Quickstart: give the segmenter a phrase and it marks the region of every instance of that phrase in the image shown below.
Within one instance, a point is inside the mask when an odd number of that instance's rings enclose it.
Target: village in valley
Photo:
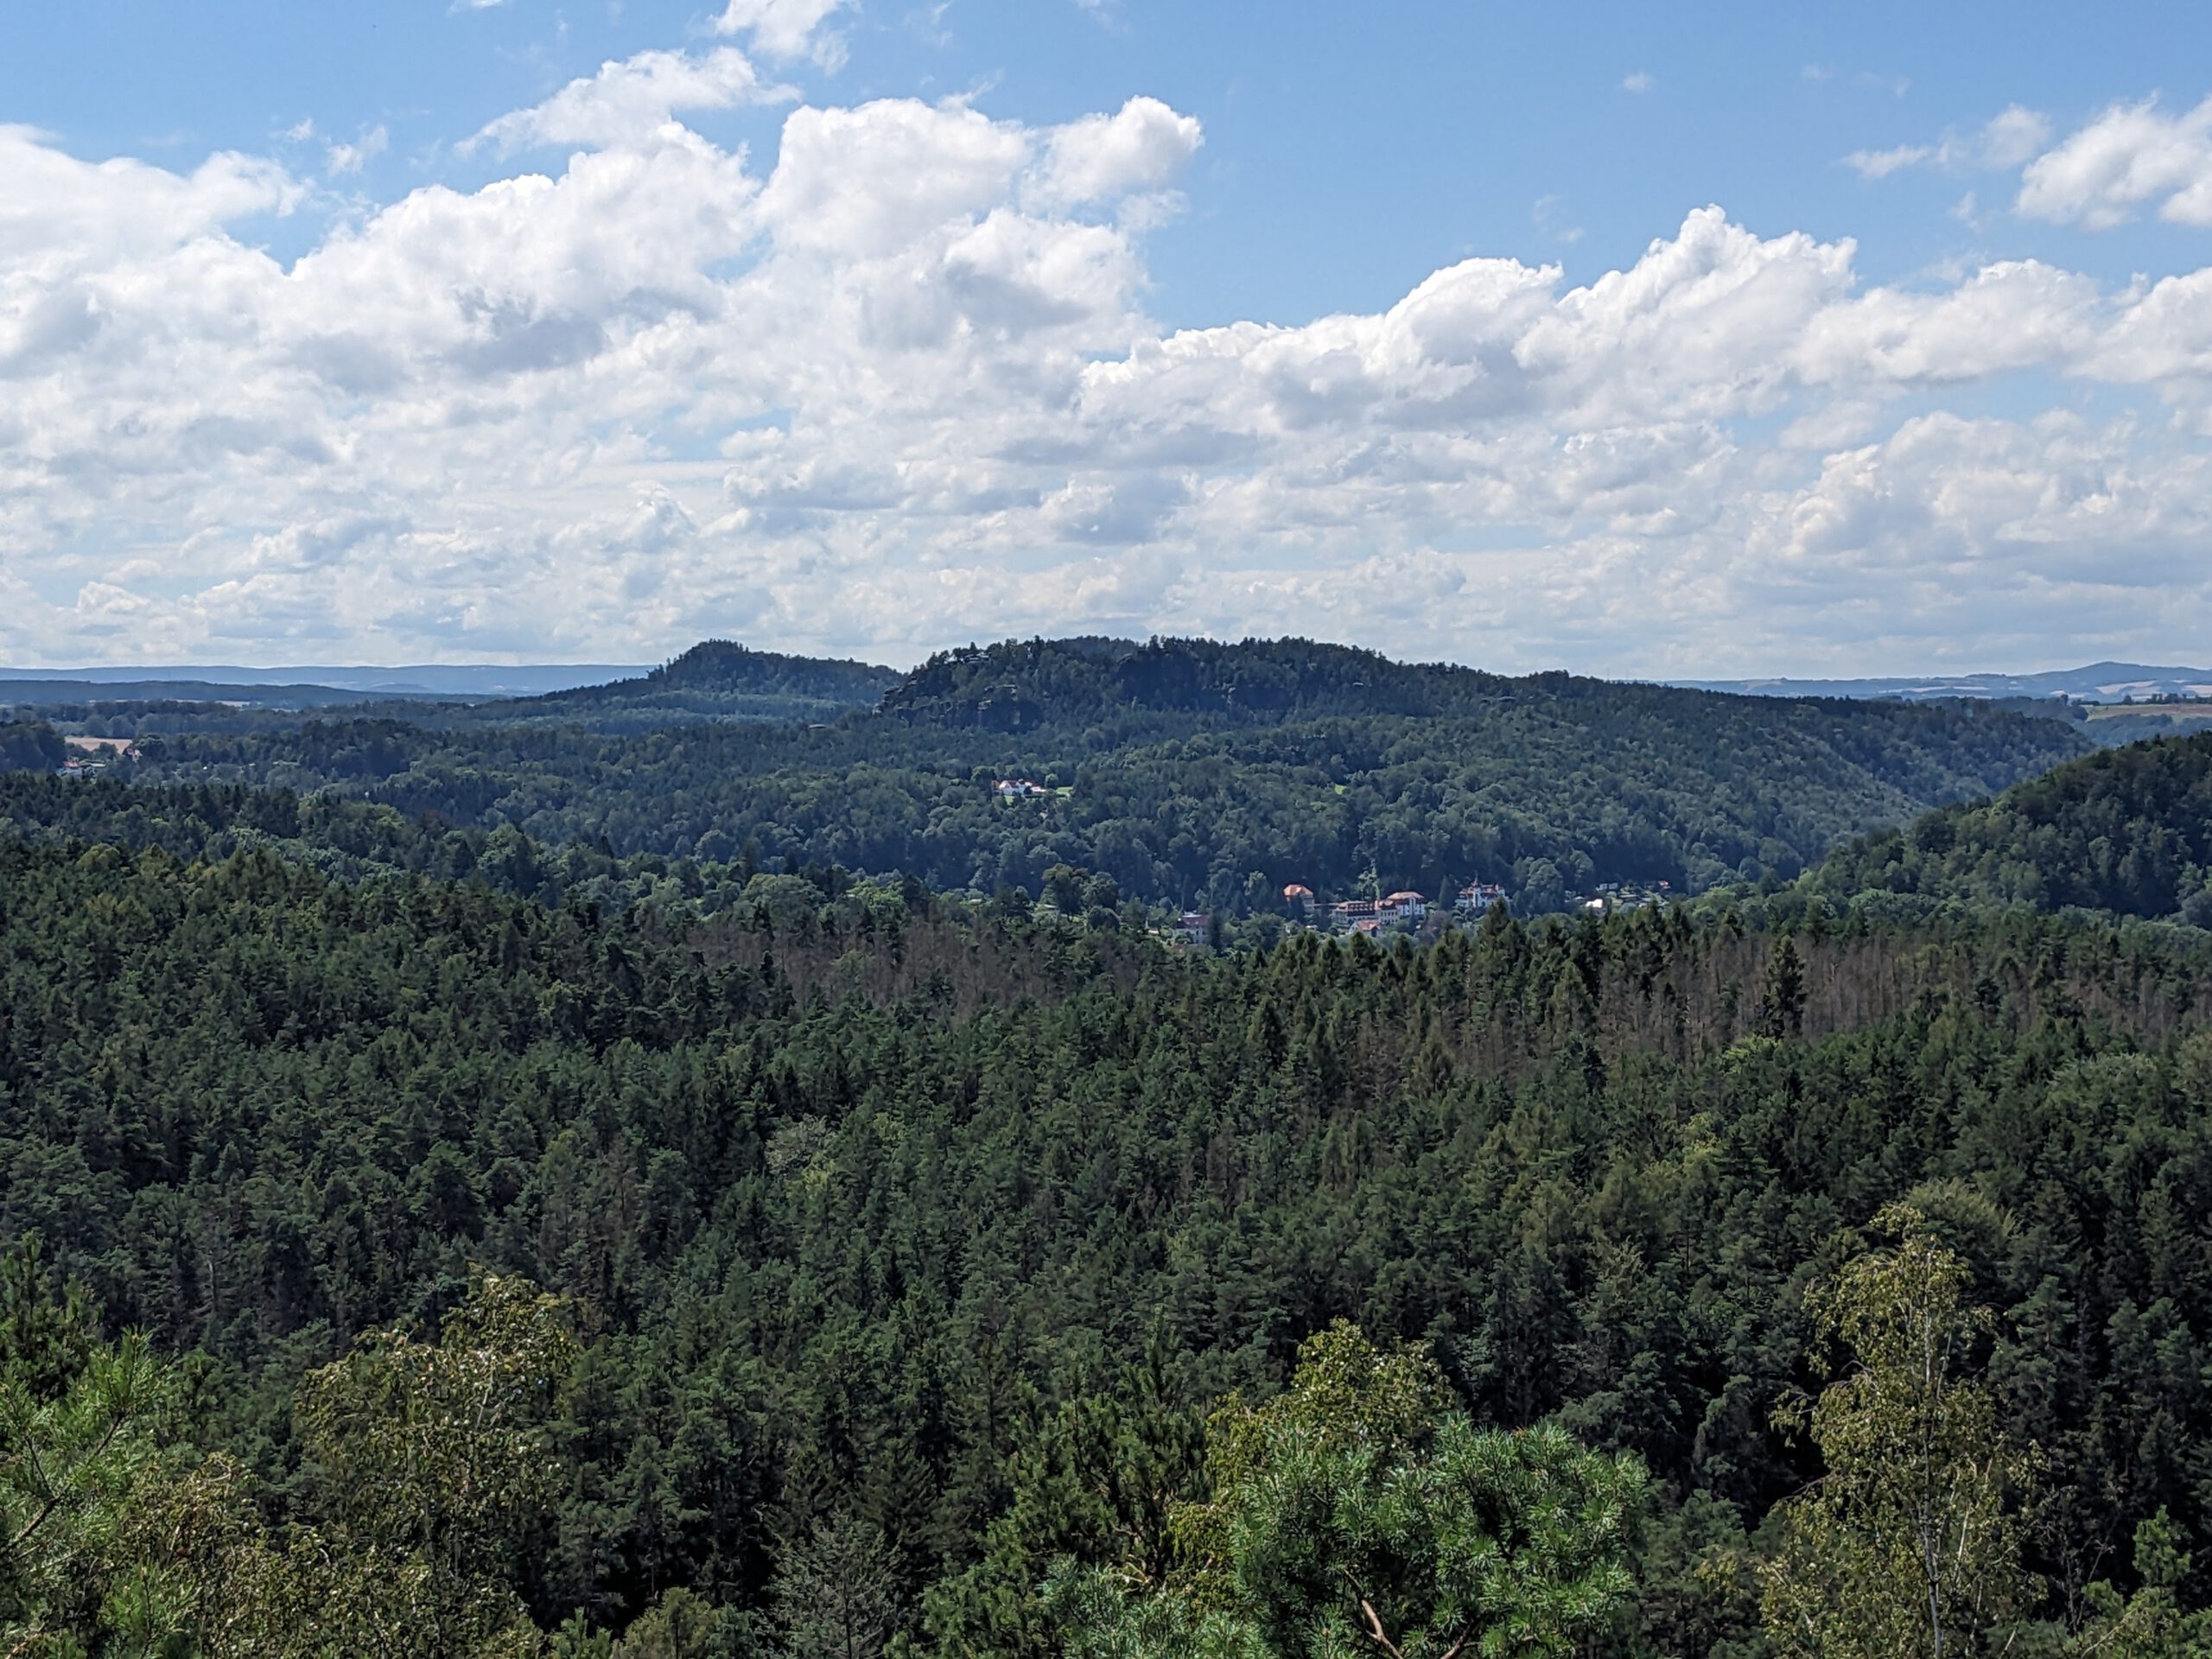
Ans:
[[[1408,888],[1376,896],[1325,899],[1307,884],[1294,880],[1281,889],[1281,917],[1292,928],[1325,934],[1433,938],[1453,927],[1475,925],[1495,907],[1506,904],[1507,891],[1502,884],[1475,881],[1454,887],[1449,884],[1434,898]],[[1570,898],[1567,909],[1569,914],[1594,916],[1668,906],[1679,897],[1668,880],[1645,882],[1605,881]],[[1169,925],[1151,931],[1185,948],[1208,948],[1222,944],[1224,918],[1205,910],[1185,909]],[[1072,789],[1052,786],[1023,778],[993,779],[991,792],[1001,803],[1043,802],[1072,794]],[[1380,887],[1370,872],[1370,890]]]
[[[72,735],[64,738],[71,755],[57,770],[60,776],[76,778],[95,776],[105,771],[114,758],[136,756],[137,749],[127,739]]]
[[[1473,925],[1507,899],[1504,887],[1496,883],[1471,882],[1437,899],[1413,890],[1401,890],[1376,898],[1324,901],[1304,883],[1292,882],[1282,889],[1284,912],[1294,926],[1325,934],[1433,937],[1454,926]],[[1667,881],[1647,884],[1607,882],[1571,902],[1570,913],[1600,916],[1619,911],[1656,907],[1672,902],[1676,896]],[[1187,947],[1208,944],[1216,938],[1215,918],[1210,912],[1183,911],[1171,932]]]

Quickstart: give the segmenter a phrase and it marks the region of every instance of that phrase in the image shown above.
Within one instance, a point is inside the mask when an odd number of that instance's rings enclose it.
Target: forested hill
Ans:
[[[1084,640],[1010,645],[938,658],[885,693],[880,708],[824,722],[688,724],[639,733],[550,724],[439,729],[405,719],[309,721],[290,729],[159,736],[128,775],[153,781],[257,783],[355,795],[444,825],[518,828],[540,843],[765,867],[815,864],[911,876],[936,889],[1040,892],[1045,871],[1062,863],[1104,874],[1128,898],[1243,913],[1273,907],[1293,880],[1333,896],[1484,880],[1503,883],[1522,910],[1549,910],[1600,880],[1668,880],[1678,889],[1801,874],[1838,842],[1961,798],[1986,795],[2084,751],[2088,742],[2063,724],[1975,708],[1767,700],[1546,675],[1508,680],[1465,669],[1399,665],[1368,653],[1294,641],[1238,645]],[[1041,791],[1012,803],[994,797],[995,778],[1033,781]]]
[[[938,653],[907,675],[883,697],[883,712],[895,718],[1012,732],[1052,725],[1091,726],[1138,709],[1164,714],[1204,715],[1215,722],[1299,717],[1467,715],[1540,687],[1554,695],[1573,682],[1561,674],[1519,682],[1458,665],[1399,664],[1375,652],[1299,639],[1225,644],[1198,639],[1154,639],[1142,646],[1103,639],[1009,642]]]
[[[819,721],[874,705],[900,678],[895,671],[853,661],[801,657],[754,650],[731,641],[715,639],[702,642],[642,677],[536,696],[448,709],[442,716],[446,721],[481,725],[572,724],[605,731],[639,731],[701,720]]]
[[[868,884],[777,918],[673,925],[405,875],[341,885],[261,850],[191,864],[161,851],[0,843],[0,1235],[35,1234],[52,1274],[89,1287],[105,1325],[88,1336],[20,1258],[0,1276],[0,1399],[43,1455],[0,1464],[8,1536],[43,1518],[34,1476],[77,1483],[36,1548],[0,1560],[0,1618],[203,1620],[229,1644],[159,1651],[596,1656],[785,1659],[791,1655],[1316,1654],[1354,1646],[1092,1643],[1097,1596],[1070,1601],[1047,1585],[1087,1566],[1148,1594],[1210,1583],[1185,1504],[1236,1500],[1255,1444],[1214,1402],[1280,1398],[1300,1341],[1349,1317],[1384,1348],[1410,1339],[1438,1436],[1549,1423],[1510,1455],[1632,1454],[1649,1473],[1649,1511],[1583,1616],[1622,1659],[1761,1654],[1759,1586],[1789,1558],[1777,1512],[1821,1466],[1774,1414],[1834,1363],[1813,1287],[1883,1243],[1893,1199],[1944,1241],[1974,1409],[1961,1457],[2039,1459],[2020,1577],[1977,1554],[2025,1652],[2167,1650],[2055,1644],[2134,1583],[2201,1606],[2212,1574],[2127,1543],[2142,1524],[2203,1535],[2212,1355],[2212,949],[2195,934],[2082,927],[2018,912],[1905,933],[1832,917],[1790,938],[1681,911],[1532,927],[1503,916],[1421,950],[1299,938],[1270,953],[1182,960],[1065,924],[1030,925]],[[209,1357],[196,1394],[158,1394],[145,1368],[195,1349]],[[1338,1580],[1279,1566],[1333,1620]],[[156,1359],[94,1345],[135,1325]],[[446,1433],[462,1396],[478,1439]]]
[[[1872,891],[1943,900],[2022,905],[2045,909],[2075,906],[2147,918],[2177,917],[2199,925],[2212,925],[2212,734],[2145,742],[2082,757],[1986,800],[1956,805],[1925,815],[1908,827],[1869,836],[1838,851],[1808,880],[1815,889],[1838,897]]]

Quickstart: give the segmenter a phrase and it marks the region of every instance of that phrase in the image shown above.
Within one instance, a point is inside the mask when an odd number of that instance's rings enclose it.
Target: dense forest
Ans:
[[[1986,799],[1927,813],[1908,827],[1869,836],[1838,851],[1808,881],[1831,896],[1875,892],[1948,901],[2024,905],[2048,910],[2072,906],[2146,918],[2174,917],[2200,926],[2212,925],[2212,734],[2101,751]]]
[[[346,881],[407,872],[456,878],[556,907],[570,900],[621,911],[639,904],[673,906],[709,915],[792,890],[784,875],[742,861],[718,864],[644,854],[618,859],[600,847],[578,843],[544,847],[512,829],[456,829],[431,815],[411,818],[388,806],[327,793],[308,796],[239,785],[132,785],[113,776],[68,779],[41,770],[0,776],[0,834],[30,842],[108,842],[136,851],[156,848],[182,860],[221,859],[239,851],[263,848]],[[796,874],[814,889],[838,893],[848,878],[836,869],[805,866]]]
[[[1961,1335],[1947,1418],[1984,1422],[1986,1498],[2007,1554],[1977,1569],[1978,1626],[2050,1645],[2184,1617],[2209,1587],[2167,1539],[2202,1535],[2212,1312],[2212,945],[2203,936],[1995,912],[1906,931],[1790,893],[1741,910],[1486,926],[1420,950],[1299,938],[1270,952],[1205,958],[864,880],[721,917],[539,902],[415,874],[338,881],[265,847],[189,862],[158,848],[14,842],[0,852],[0,1230],[38,1242],[2,1280],[0,1408],[67,1476],[0,1473],[0,1511],[76,1541],[73,1570],[19,1549],[0,1617],[194,1631],[202,1650],[626,1653],[1332,1654],[1373,1615],[1440,1633],[1401,1650],[1442,1654],[1480,1562],[1436,1554],[1481,1515],[1546,1641],[1637,1656],[1799,1652],[1794,1621],[1855,1603],[1827,1575],[1853,1522],[1849,1393],[1789,1427],[1839,1353],[1881,1364],[1884,1308],[1939,1306]],[[491,1440],[413,1440],[460,1393],[499,1426]],[[1317,1533],[1271,1508],[1302,1481],[1343,1501]],[[1320,1554],[1300,1565],[1252,1542],[1294,1534]]]
[[[2196,1655],[2212,1649],[2212,934],[2201,928],[2209,739],[2093,754],[2064,722],[1974,707],[1789,702],[1404,664],[1333,649],[1079,640],[949,653],[877,691],[867,671],[709,645],[604,696],[320,718],[149,734],[98,777],[62,777],[54,724],[10,724],[0,791],[0,1652],[48,1659],[442,1655],[556,1659],[1435,1659],[1474,1653],[1687,1659]],[[1518,902],[1426,944],[1302,934],[1265,915],[1276,878],[1442,882],[1503,876]],[[1163,943],[1144,903],[1189,893],[1261,913],[1220,953]],[[1569,919],[1541,912],[1607,875],[1713,887],[1698,903]],[[838,702],[829,718],[748,719],[745,698]],[[996,801],[995,776],[1034,778],[1044,796]]]
[[[1071,641],[1007,645],[936,658],[885,692],[880,708],[823,721],[690,722],[645,732],[537,725],[443,728],[410,718],[333,718],[245,733],[180,734],[148,741],[130,774],[143,781],[256,784],[353,797],[462,829],[513,828],[538,842],[770,868],[817,865],[910,876],[937,890],[1039,892],[1046,871],[1061,864],[1100,873],[1133,899],[1244,913],[1272,908],[1292,880],[1337,895],[1484,880],[1505,885],[1524,913],[1554,909],[1600,880],[1668,881],[1679,889],[1799,874],[1840,840],[2015,783],[2089,747],[2069,725],[1975,708],[1752,699],[1546,675],[1515,680],[1310,644]],[[1017,803],[994,798],[993,779],[1033,779],[1046,792]]]

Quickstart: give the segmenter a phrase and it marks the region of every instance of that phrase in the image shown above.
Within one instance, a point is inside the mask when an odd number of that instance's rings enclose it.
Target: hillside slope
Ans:
[[[1959,804],[1926,815],[1907,829],[1877,834],[1836,852],[1810,880],[1815,889],[1836,896],[1875,891],[1976,903],[2018,904],[2044,909],[2078,906],[2147,918],[2177,916],[2199,925],[2212,924],[2212,734],[2146,742],[2077,759],[1987,800]]]

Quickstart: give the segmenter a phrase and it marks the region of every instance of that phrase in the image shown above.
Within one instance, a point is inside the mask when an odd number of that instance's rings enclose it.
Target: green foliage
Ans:
[[[208,1373],[181,1450],[153,1434],[141,1524],[113,1547],[224,1651],[259,1657],[271,1631],[395,1654],[440,1620],[450,1650],[692,1638],[686,1589],[731,1653],[774,1652],[818,1525],[865,1542],[893,1643],[912,1653],[1043,1656],[1063,1640],[1066,1609],[1110,1592],[1135,1641],[1270,1641],[1242,1605],[1148,1593],[1174,1573],[1163,1515],[1224,1501],[1198,1459],[1201,1402],[1289,1399],[1300,1338],[1348,1318],[1374,1334],[1380,1366],[1415,1340],[1447,1381],[1411,1434],[1401,1530],[1313,1535],[1346,1560],[1379,1538],[1418,1562],[1459,1498],[1439,1468],[1510,1491],[1568,1482],[1536,1438],[1516,1451],[1437,1427],[1459,1413],[1503,1434],[1549,1422],[1608,1463],[1632,1453],[1652,1471],[1655,1515],[1631,1549],[1644,1587],[1605,1639],[1637,1659],[1742,1651],[1750,1560],[1770,1510],[1819,1470],[1768,1421],[1817,1332],[1799,1287],[1835,1273],[1864,1219],[1908,1198],[1973,1269],[1968,1303],[1994,1309],[1978,1384],[2044,1464],[2019,1566],[2050,1587],[2026,1612],[2050,1623],[2142,1587],[2111,1550],[2162,1507],[2190,1544],[2206,1526],[2212,1347],[2212,944],[2188,931],[1993,913],[1900,929],[1857,908],[1791,919],[1804,995],[1796,1023],[1770,1021],[1769,905],[1533,924],[1503,915],[1420,950],[1292,937],[1268,952],[1179,961],[1111,936],[833,880],[808,909],[551,906],[467,880],[388,873],[341,883],[264,847],[206,861],[60,838],[0,845],[0,1236],[35,1231],[52,1265],[92,1291],[104,1321],[0,1312],[10,1353],[83,1351],[132,1325]],[[567,1300],[576,1344],[552,1395],[517,1394],[512,1426],[543,1472],[494,1535],[461,1498],[385,1489],[377,1453],[448,1363],[437,1317],[466,1301],[471,1262]],[[1343,1446],[1305,1430],[1296,1456],[1366,1492]],[[2206,1571],[2192,1562],[2171,1592],[2179,1617],[2205,1604]]]
[[[41,721],[0,721],[0,773],[25,770],[51,772],[67,760],[67,745],[52,725]]]
[[[59,1387],[36,1388],[21,1374],[43,1369],[35,1361],[0,1381],[0,1643],[10,1654],[161,1653],[180,1622],[169,1585],[132,1556],[127,1534],[143,1474],[157,1453],[162,1421],[175,1404],[177,1380],[136,1334],[77,1354]]]
[[[543,1642],[509,1582],[518,1542],[531,1535],[551,1501],[556,1471],[540,1424],[573,1352],[559,1304],[524,1284],[482,1275],[432,1343],[395,1329],[368,1333],[347,1357],[303,1378],[295,1402],[314,1524],[271,1534],[249,1496],[246,1475],[232,1459],[172,1453],[157,1467],[142,1458],[110,1546],[127,1566],[122,1580],[159,1605],[175,1649],[219,1659],[526,1659]],[[686,1650],[663,1642],[654,1659]]]
[[[1072,1650],[1084,1656],[1215,1650],[1317,1659],[1376,1650],[1399,1659],[1453,1659],[1457,1655],[1563,1654],[1609,1619],[1631,1587],[1624,1558],[1628,1529],[1643,1498],[1645,1477],[1636,1459],[1590,1454],[1555,1426],[1512,1432],[1478,1429],[1449,1402],[1441,1372],[1413,1350],[1382,1354],[1342,1322],[1305,1344],[1289,1389],[1261,1406],[1225,1406],[1210,1425],[1211,1498],[1179,1509],[1175,1528],[1192,1566],[1163,1589],[1101,1599],[1096,1577],[1063,1590],[1081,1618]]]
[[[1477,878],[1506,883],[1522,913],[1553,909],[1599,880],[1669,880],[1679,890],[1766,875],[1793,879],[1836,842],[1942,803],[2003,787],[2083,751],[2085,741],[2060,722],[1967,708],[1751,698],[1541,675],[1514,679],[1299,641],[1214,643],[1017,642],[934,658],[886,693],[879,710],[781,726],[705,721],[653,730],[461,724],[402,707],[278,730],[166,736],[130,772],[137,779],[203,785],[246,781],[360,798],[448,830],[518,830],[539,845],[718,864],[829,868],[912,877],[936,891],[1042,890],[1046,872],[1064,864],[1110,877],[1121,895],[1150,904],[1271,911],[1286,881],[1351,896],[1368,876],[1428,893]],[[1068,792],[1010,805],[992,798],[992,776],[1066,779]],[[566,693],[546,707],[580,709],[593,694]]]
[[[1785,936],[1776,942],[1765,969],[1759,1002],[1760,1029],[1764,1034],[1775,1039],[1800,1034],[1808,994],[1803,958],[1793,939]]]
[[[1109,1573],[1095,1568],[1068,1573],[1048,1586],[1058,1622],[1070,1633],[1065,1651],[1068,1659],[1279,1659],[1255,1624],[1235,1613],[1206,1606],[1189,1596],[1170,1592],[1134,1596]]]
[[[85,1370],[98,1345],[95,1314],[79,1284],[59,1284],[44,1266],[41,1242],[35,1233],[27,1233],[0,1260],[0,1385],[16,1389],[17,1397],[35,1406],[60,1397]]]
[[[1155,1338],[1141,1361],[1125,1368],[1115,1389],[1071,1398],[1022,1438],[1011,1464],[1009,1501],[985,1532],[981,1560],[931,1588],[925,1599],[923,1622],[930,1647],[946,1655],[989,1654],[1000,1659],[1056,1659],[1070,1636],[1058,1604],[1044,1593],[1046,1580],[1065,1560],[1099,1564],[1120,1583],[1155,1587],[1165,1583],[1174,1558],[1170,1520],[1178,1503],[1198,1495],[1204,1478],[1205,1433],[1202,1415],[1182,1396],[1164,1343]]]
[[[2022,784],[1990,800],[1950,807],[1923,817],[1905,830],[1888,830],[1840,850],[1808,882],[1821,892],[1841,896],[1869,891],[1964,902],[2020,904],[2046,909],[2075,906],[2152,918],[2175,916],[2199,926],[2212,921],[2212,901],[2204,897],[2212,880],[2212,732],[2094,753]]]
[[[435,1342],[418,1340],[399,1328],[366,1333],[344,1358],[308,1376],[296,1395],[295,1415],[304,1452],[321,1493],[324,1523],[353,1555],[404,1560],[458,1586],[500,1575],[512,1564],[513,1551],[556,1495],[557,1474],[543,1422],[575,1356],[561,1301],[524,1282],[483,1274],[473,1281],[467,1299],[447,1316]]]
[[[1297,1368],[1286,1391],[1255,1408],[1233,1399],[1209,1421],[1208,1471],[1214,1496],[1178,1511],[1175,1524],[1181,1547],[1196,1562],[1201,1592],[1211,1598],[1231,1598],[1236,1565],[1272,1526],[1289,1518],[1274,1512],[1285,1494],[1281,1465],[1319,1460],[1325,1465],[1367,1454],[1387,1473],[1427,1439],[1451,1400],[1443,1377],[1433,1361],[1409,1347],[1382,1353],[1349,1322],[1340,1321],[1301,1344]]]
[[[902,1621],[896,1590],[898,1570],[894,1552],[881,1531],[868,1521],[842,1514],[818,1522],[785,1548],[772,1588],[770,1622],[784,1652],[814,1659],[879,1659]]]
[[[2212,1611],[2183,1611],[2179,1594],[2191,1560],[2169,1515],[2163,1510],[2138,1526],[2134,1537],[2134,1565],[2141,1586],[2132,1595],[2124,1595],[2110,1583],[2101,1581],[2089,1587],[2090,1618],[2068,1644],[2068,1653],[2083,1659],[2204,1659],[2212,1655]]]
[[[1993,1323],[1986,1310],[1962,1305],[1968,1264],[1935,1241],[1920,1213],[1900,1205],[1885,1211],[1877,1223],[1903,1236],[1896,1248],[1854,1259],[1815,1299],[1817,1334],[1851,1351],[1851,1368],[1808,1406],[1794,1400],[1780,1414],[1787,1426],[1808,1429],[1826,1465],[1818,1484],[1781,1507],[1782,1549],[1768,1572],[1765,1619],[1780,1653],[1813,1659],[1931,1659],[2005,1650],[2007,1628],[2029,1601],[2017,1506],[2031,1475],[2032,1459],[2008,1445],[1991,1390],[1960,1375]]]

